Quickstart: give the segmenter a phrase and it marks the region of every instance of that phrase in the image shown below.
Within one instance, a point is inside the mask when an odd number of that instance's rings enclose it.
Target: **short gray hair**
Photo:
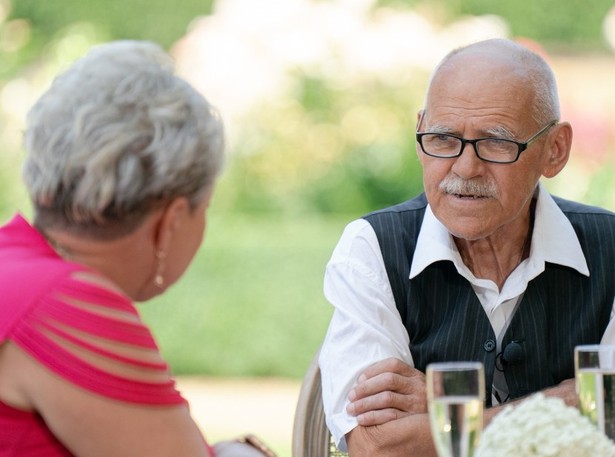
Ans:
[[[148,213],[157,206],[177,197],[186,197],[194,207],[213,184],[222,167],[224,143],[222,122],[218,113],[207,100],[186,82],[174,74],[173,59],[161,48],[152,42],[124,40],[96,46],[56,79],[28,113],[25,140],[26,158],[23,169],[23,177],[35,210],[35,224],[40,227],[55,227],[95,237],[116,237],[134,230]]]
[[[434,70],[431,77],[431,82],[441,69],[454,57],[474,48],[483,48],[490,47],[498,49],[503,55],[515,57],[516,65],[523,70],[528,83],[528,87],[533,91],[534,95],[530,115],[537,125],[543,126],[552,121],[560,119],[560,107],[557,84],[553,71],[549,65],[541,56],[519,43],[506,39],[495,38],[470,44],[453,50],[446,55]]]

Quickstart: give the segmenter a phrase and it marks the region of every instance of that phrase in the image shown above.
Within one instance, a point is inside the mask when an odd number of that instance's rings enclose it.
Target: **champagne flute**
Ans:
[[[582,345],[575,347],[575,368],[576,390],[579,401],[579,410],[602,432],[615,441],[615,345]]]
[[[429,364],[426,371],[427,395],[431,430],[437,452],[439,457],[472,457],[477,446],[482,429],[483,421],[483,407],[485,392],[484,368],[481,362],[442,362]]]

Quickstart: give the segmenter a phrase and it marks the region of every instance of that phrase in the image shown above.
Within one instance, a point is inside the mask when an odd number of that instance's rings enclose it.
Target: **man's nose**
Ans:
[[[480,159],[477,153],[476,146],[471,143],[465,143],[460,155],[455,160],[452,169],[458,176],[465,178],[471,178],[480,174],[484,168],[485,162]]]

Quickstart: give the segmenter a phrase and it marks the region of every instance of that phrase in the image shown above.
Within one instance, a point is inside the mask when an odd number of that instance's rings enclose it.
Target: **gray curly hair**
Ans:
[[[173,61],[157,44],[143,41],[117,41],[95,47],[56,79],[28,113],[24,143],[27,154],[23,169],[23,177],[35,210],[35,223],[39,228],[53,227],[95,237],[113,238],[133,231],[151,210],[177,197],[186,197],[194,207],[213,184],[222,167],[224,143],[222,122],[215,108],[184,80],[175,75]]]

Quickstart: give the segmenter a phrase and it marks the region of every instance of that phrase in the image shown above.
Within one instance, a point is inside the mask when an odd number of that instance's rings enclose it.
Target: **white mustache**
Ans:
[[[439,188],[442,191],[449,194],[478,197],[495,198],[497,197],[497,189],[493,182],[474,179],[467,180],[452,176],[448,176],[440,183]]]

